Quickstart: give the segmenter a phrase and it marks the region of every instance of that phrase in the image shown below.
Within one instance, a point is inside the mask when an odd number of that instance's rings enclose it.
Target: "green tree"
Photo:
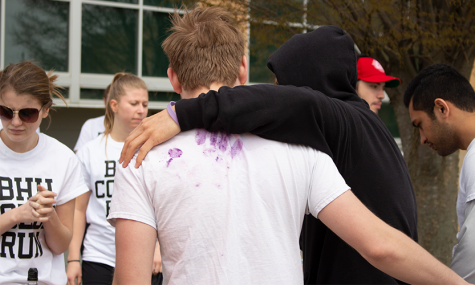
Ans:
[[[469,79],[475,57],[475,2],[459,0],[403,0],[399,1],[389,0],[306,0],[264,0],[257,1],[237,0],[225,0],[220,5],[232,7],[234,13],[245,11],[237,17],[248,20],[251,25],[251,37],[254,41],[250,49],[250,57],[263,58],[258,53],[264,50],[269,50],[269,45],[277,47],[293,34],[310,31],[317,25],[338,25],[349,33],[361,51],[377,59],[383,66],[387,73],[402,79],[402,84],[397,88],[387,89],[391,104],[395,112],[403,147],[404,155],[414,185],[418,206],[419,243],[445,264],[450,264],[452,248],[456,242],[457,223],[455,206],[458,188],[458,152],[446,157],[441,157],[428,147],[420,145],[420,138],[418,130],[412,127],[407,109],[403,103],[402,97],[409,82],[423,68],[436,63],[446,63],[451,65]],[[261,28],[267,25],[269,32],[252,33],[253,27]],[[285,39],[275,36],[281,31],[285,31]],[[209,5],[214,5],[217,1],[201,1]]]

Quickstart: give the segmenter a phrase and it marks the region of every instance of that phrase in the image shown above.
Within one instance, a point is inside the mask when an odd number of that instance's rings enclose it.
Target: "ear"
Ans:
[[[247,81],[248,67],[247,60],[245,54],[244,56],[243,54],[242,59],[239,72],[239,80],[240,84],[245,84]]]
[[[49,108],[44,108],[43,111],[42,117],[43,119],[47,117],[49,113]]]
[[[110,99],[110,106],[113,112],[116,113],[118,112],[118,101],[116,99],[112,99],[111,101]]]
[[[178,80],[178,78],[176,73],[170,66],[167,70],[167,74],[171,84],[174,90],[177,94],[181,94],[183,91],[182,85],[181,84]]]
[[[435,106],[434,107],[434,114],[438,117],[445,119],[449,117],[451,111],[450,108],[449,104],[446,103],[448,102],[440,98],[436,98],[434,102]]]

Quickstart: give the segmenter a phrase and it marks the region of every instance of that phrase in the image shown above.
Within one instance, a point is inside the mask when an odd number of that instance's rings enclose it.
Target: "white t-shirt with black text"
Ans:
[[[221,132],[213,133],[200,129],[181,133],[173,139],[153,148],[138,169],[134,168],[135,158],[127,168],[118,167],[116,175],[116,182],[109,219],[112,225],[119,218],[139,221],[157,229],[161,249],[164,284],[304,284],[299,246],[299,238],[306,207],[315,217],[327,205],[349,189],[328,155],[307,147],[266,140],[250,134],[230,135]]]
[[[108,214],[114,186],[114,179],[116,168],[124,142],[115,142],[110,136],[107,136],[107,152],[105,151],[106,143],[106,137],[101,135],[89,142],[76,153],[81,163],[85,180],[88,188],[92,191],[90,197],[86,213],[86,219],[89,226],[85,234],[84,241],[84,250],[82,254],[82,259],[88,261],[102,263],[115,268],[115,229],[107,222],[106,218]]]
[[[11,150],[0,140],[0,206],[2,214],[27,202],[29,198],[37,193],[37,184],[58,194],[55,198],[57,202],[56,206],[61,205],[88,191],[83,178],[79,161],[73,152],[67,147],[55,139],[43,134],[39,134],[39,141],[35,148],[25,153],[18,153]],[[6,284],[26,282],[29,268],[38,268],[38,277],[40,284],[59,284],[64,285],[67,281],[63,254],[57,255],[51,252],[45,240],[43,224],[35,222],[27,224],[20,223],[0,236],[0,284]]]
[[[82,147],[88,142],[94,139],[104,133],[105,129],[104,122],[105,115],[95,118],[89,119],[84,123],[81,129],[80,134],[78,138],[78,140],[74,148],[74,151],[77,151]]]

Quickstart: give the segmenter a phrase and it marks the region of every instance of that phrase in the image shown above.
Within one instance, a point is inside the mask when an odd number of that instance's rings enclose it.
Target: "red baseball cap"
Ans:
[[[360,57],[357,62],[358,80],[364,80],[362,81],[377,83],[382,82],[386,82],[385,87],[396,87],[402,82],[399,78],[388,76],[386,75],[384,70],[380,63],[376,60],[372,58],[368,57]]]

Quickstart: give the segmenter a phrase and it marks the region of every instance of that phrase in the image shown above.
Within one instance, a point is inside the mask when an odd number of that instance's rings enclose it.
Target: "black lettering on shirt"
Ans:
[[[0,207],[0,214],[3,214],[7,212],[7,209],[11,209],[10,210],[15,208],[16,207],[15,204],[10,203],[8,204],[1,204]]]
[[[15,242],[16,236],[14,232],[6,232],[2,234],[2,238],[0,250],[0,257],[5,258],[7,257],[7,250],[5,249],[9,248],[9,257],[11,258],[15,258],[15,255],[13,249]],[[9,237],[12,239],[9,241],[7,241],[8,236]]]
[[[112,191],[114,180],[108,180],[106,183],[107,192],[107,196],[108,198],[112,198]]]
[[[111,200],[106,200],[106,219],[107,217],[108,215],[109,217],[110,208]]]
[[[1,177],[0,175],[0,200],[12,200],[14,197],[13,185],[12,180],[8,177]],[[8,194],[5,193],[6,190]]]
[[[32,198],[32,186],[33,178],[25,178],[25,182],[27,183],[27,187],[25,188],[21,188],[21,186],[22,178],[18,177],[14,178],[14,179],[16,183],[17,193],[17,197],[15,198],[19,201],[23,201],[25,200],[22,194],[22,193],[26,193],[28,194],[26,199],[28,200],[31,196]]]
[[[105,177],[113,177],[115,176],[116,162],[113,160],[108,160],[106,161],[105,162],[106,169],[105,173]]]
[[[46,190],[53,191],[52,184],[53,180],[51,179],[45,179],[45,181],[47,185],[48,186],[44,188],[48,189]]]
[[[100,184],[104,185],[104,181],[103,180],[99,180],[95,182],[95,188],[96,198],[104,198],[105,196],[105,194],[104,193],[100,195],[99,194],[99,189],[98,185]]]
[[[17,254],[18,258],[23,259],[30,259],[34,257],[36,258],[43,255],[43,251],[41,243],[39,237],[40,232],[39,231],[35,232],[27,232],[29,233],[21,232],[16,233],[14,232],[5,232],[2,236],[0,247],[0,258],[15,258],[14,247],[18,241],[18,250]]]
[[[42,228],[42,223],[40,222],[35,222],[31,223],[19,223],[19,229],[31,229],[33,230]]]
[[[29,248],[28,253],[25,254],[23,251],[24,237],[25,239],[26,233],[20,232],[19,231],[17,235],[18,237],[19,242],[18,251],[18,257],[21,259],[31,259],[33,256],[33,246],[34,234],[35,233],[31,232],[28,234],[29,240]]]
[[[35,234],[34,238],[36,246],[36,251],[35,258],[39,256],[42,256],[43,254],[43,252],[41,244],[39,240],[39,232],[36,232],[36,236]]]

